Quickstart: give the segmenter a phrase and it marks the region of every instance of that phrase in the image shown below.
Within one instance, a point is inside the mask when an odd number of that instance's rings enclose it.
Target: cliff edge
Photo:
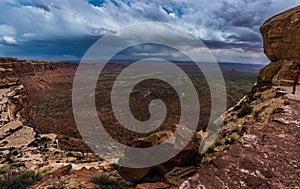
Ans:
[[[251,94],[245,97],[235,106],[227,111],[224,115],[225,121],[222,130],[214,144],[209,147],[207,153],[204,155],[201,166],[197,174],[186,181],[180,187],[181,189],[198,188],[271,188],[296,188],[300,186],[300,174],[299,170],[300,146],[300,93],[294,95],[290,94],[293,78],[299,69],[300,61],[300,6],[298,6],[275,16],[266,21],[260,28],[263,38],[265,52],[271,63],[264,68],[259,72],[257,84],[253,88]]]
[[[260,30],[262,34],[264,45],[264,51],[267,57],[270,59],[271,63],[261,70],[258,76],[258,87],[255,87],[254,90],[258,90],[265,86],[271,87],[273,84],[278,85],[283,85],[292,84],[292,82],[295,71],[299,69],[300,59],[300,6],[296,7],[275,16],[269,19],[261,26]]]

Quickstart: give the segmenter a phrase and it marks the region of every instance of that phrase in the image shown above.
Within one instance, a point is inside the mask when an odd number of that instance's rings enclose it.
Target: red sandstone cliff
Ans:
[[[0,88],[5,89],[18,86],[22,87],[22,94],[24,99],[20,100],[14,104],[12,104],[7,108],[8,114],[18,116],[19,120],[33,127],[36,132],[43,134],[48,134],[53,133],[57,134],[60,142],[60,147],[65,150],[86,151],[89,149],[82,141],[74,120],[71,107],[72,85],[73,80],[77,66],[77,64],[74,64],[62,62],[54,62],[32,61],[18,60],[14,58],[0,58],[0,69],[1,73],[0,78]],[[19,113],[13,111],[21,111]]]
[[[266,21],[261,27],[261,32],[263,37],[265,53],[272,62],[261,70],[258,76],[258,80],[257,85],[253,87],[252,94],[242,99],[240,103],[226,112],[224,115],[225,119],[225,123],[217,141],[211,146],[209,151],[203,158],[203,166],[199,169],[197,174],[181,185],[180,189],[201,188],[213,189],[218,188],[295,188],[300,187],[300,174],[299,170],[300,146],[300,96],[294,95],[281,96],[282,92],[278,92],[279,88],[292,89],[284,87],[290,84],[292,79],[300,64],[300,6],[294,8],[273,17]],[[247,114],[246,110],[251,110]]]

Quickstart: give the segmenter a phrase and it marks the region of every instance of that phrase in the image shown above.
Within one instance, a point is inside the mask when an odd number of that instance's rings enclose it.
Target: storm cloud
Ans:
[[[268,61],[263,53],[261,36],[259,32],[260,25],[268,18],[280,12],[300,4],[300,1],[290,0],[266,0],[262,1],[256,0],[175,0],[170,1],[150,0],[41,0],[2,0],[0,3],[1,10],[0,25],[0,56],[11,56],[26,59],[65,60],[80,60],[84,53],[95,41],[108,32],[114,32],[119,28],[130,24],[134,24],[142,22],[160,22],[172,24],[187,31],[194,36],[202,41],[212,50],[218,61],[254,63],[267,63]],[[150,49],[149,52],[157,53],[157,50]],[[127,54],[134,54],[139,53],[139,51]],[[141,55],[146,53],[141,51]],[[190,47],[193,48],[192,42]]]

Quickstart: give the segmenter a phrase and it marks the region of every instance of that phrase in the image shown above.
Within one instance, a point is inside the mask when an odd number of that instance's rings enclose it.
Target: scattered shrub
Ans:
[[[104,173],[101,173],[97,175],[98,176],[93,177],[91,181],[96,184],[100,186],[101,186],[102,189],[117,189],[121,188],[120,183],[119,181],[115,180],[110,178],[109,175],[108,175]]]
[[[215,146],[211,145],[213,146],[210,146],[207,150],[208,153],[212,153],[215,152]]]
[[[5,155],[4,162],[9,163],[9,164],[13,163],[13,160],[11,159],[12,155],[13,154],[9,153]]]
[[[230,149],[229,145],[228,145],[224,147],[224,150],[229,150]]]
[[[66,154],[66,157],[70,157],[74,156],[72,152],[70,152]]]
[[[116,170],[119,169],[119,165],[115,163],[114,163],[110,165],[110,169],[112,170]]]
[[[259,116],[259,112],[260,111],[257,110],[253,111],[253,115],[255,120],[258,120]]]
[[[290,104],[289,101],[290,100],[284,100],[284,103],[283,103],[285,106]]]
[[[13,189],[17,188],[20,189],[24,189],[34,184],[41,179],[40,173],[39,172],[27,171],[20,171],[18,172],[10,172],[5,174],[0,180],[0,187],[3,189]]]
[[[241,131],[241,127],[243,126],[236,126],[232,131],[232,133],[240,133]]]
[[[276,113],[277,113],[278,109],[276,108],[274,108],[271,113],[272,115]]]
[[[4,174],[8,172],[8,171],[12,169],[12,166],[8,165],[6,165],[1,167],[0,168],[0,174]]]
[[[252,108],[250,106],[246,105],[245,105],[237,115],[238,118],[241,118],[252,113]]]
[[[226,138],[224,143],[226,144],[224,145],[232,144],[237,141],[236,137],[235,136],[231,136],[231,137]]]
[[[222,140],[216,140],[215,142],[215,146],[219,146],[223,145],[223,144]]]

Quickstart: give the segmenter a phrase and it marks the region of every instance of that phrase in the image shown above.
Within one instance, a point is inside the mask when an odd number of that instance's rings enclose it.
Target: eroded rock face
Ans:
[[[266,124],[250,122],[243,126],[249,128],[236,143],[231,145],[228,149],[222,152],[218,157],[211,159],[209,163],[198,170],[198,173],[182,184],[180,189],[199,188],[281,188],[298,187],[300,184],[299,162],[300,154],[299,139],[300,129],[299,110],[300,106],[299,102],[291,100],[288,105],[279,107],[271,116]]]
[[[265,22],[261,28],[264,42],[265,53],[272,62],[259,72],[257,85],[252,88],[252,95],[243,102],[225,113],[225,120],[227,123],[223,125],[221,134],[218,138],[218,142],[213,145],[214,149],[212,152],[205,154],[203,158],[205,165],[198,170],[197,174],[186,181],[180,186],[180,189],[199,188],[287,188],[300,186],[299,161],[300,149],[299,145],[300,123],[300,106],[299,99],[291,99],[287,96],[281,96],[276,95],[277,87],[273,84],[279,84],[279,85],[291,83],[297,69],[299,69],[300,61],[300,6],[294,8],[273,17]],[[241,125],[242,130],[238,132],[238,136],[233,143],[227,144],[222,134],[232,130],[237,125]],[[252,115],[247,115],[243,118],[236,117],[236,113],[246,104],[253,109]],[[224,149],[223,144],[228,145]]]
[[[272,62],[275,62],[279,60],[287,59],[300,58],[300,34],[299,36],[300,30],[300,6],[294,8],[282,13],[275,16],[266,21],[261,27],[261,32],[263,37],[265,53]]]
[[[110,169],[110,164],[97,155],[92,153],[82,153],[83,149],[88,149],[79,138],[70,138],[75,135],[72,131],[59,133],[54,125],[48,124],[36,125],[34,121],[34,116],[32,103],[38,96],[40,91],[41,96],[50,97],[54,93],[46,94],[45,86],[52,87],[52,91],[59,91],[67,85],[56,82],[57,77],[65,77],[65,70],[74,69],[69,64],[34,61],[23,61],[12,58],[0,58],[0,164],[0,168],[5,167],[4,173],[0,175],[2,181],[18,173],[40,173],[43,179],[30,188],[100,188],[90,180],[101,171],[106,171],[116,179],[121,180],[120,176],[114,171]],[[38,129],[38,125],[42,128],[50,127],[49,132],[40,132],[44,130]],[[60,129],[66,130],[65,126],[62,122]],[[72,133],[69,137],[62,135]],[[50,85],[43,85],[46,81]],[[61,116],[63,120],[66,117]]]
[[[157,176],[162,177],[176,167],[183,166],[194,166],[198,164],[201,160],[201,156],[198,150],[199,146],[201,142],[201,135],[198,133],[196,133],[190,142],[174,157],[168,161],[162,164],[152,167],[142,168],[138,169],[122,167],[118,170],[119,174],[124,178],[129,181],[133,182],[137,182],[142,180],[146,177],[151,178]],[[172,136],[173,132],[167,130],[152,134],[148,137],[144,138],[138,138],[132,142],[131,146],[137,148],[146,148],[159,145],[164,142],[170,137],[174,137],[174,142],[168,143],[172,148],[171,149],[177,150],[177,144],[181,141],[183,136]],[[132,157],[129,150],[125,150],[125,156],[130,162],[134,162],[139,161],[139,159],[144,157],[147,158],[151,157],[156,158],[161,158],[158,156],[156,157],[152,154],[143,154],[139,157]],[[169,174],[169,178],[171,177]]]
[[[13,69],[11,64],[0,64],[0,73],[1,71],[0,78],[0,126],[8,123],[14,121],[19,121],[23,123],[28,123],[31,118],[32,114],[32,107],[27,96],[24,86],[21,84],[19,84],[19,79],[15,73]]]
[[[0,126],[12,121],[19,121],[28,126],[28,125],[33,127],[35,132],[47,134],[54,133],[58,135],[59,144],[59,148],[66,150],[66,151],[70,150],[86,152],[90,151],[87,145],[82,140],[79,132],[74,121],[71,104],[72,84],[77,65],[63,62],[50,62],[38,61],[20,60],[13,58],[4,58],[0,57]]]
[[[258,78],[259,87],[273,83],[283,84],[292,83],[293,78],[296,70],[299,69],[300,61],[300,6],[294,8],[282,13],[275,16],[266,21],[260,28],[262,34],[264,45],[264,51],[267,56],[272,62],[262,70],[260,72]]]

